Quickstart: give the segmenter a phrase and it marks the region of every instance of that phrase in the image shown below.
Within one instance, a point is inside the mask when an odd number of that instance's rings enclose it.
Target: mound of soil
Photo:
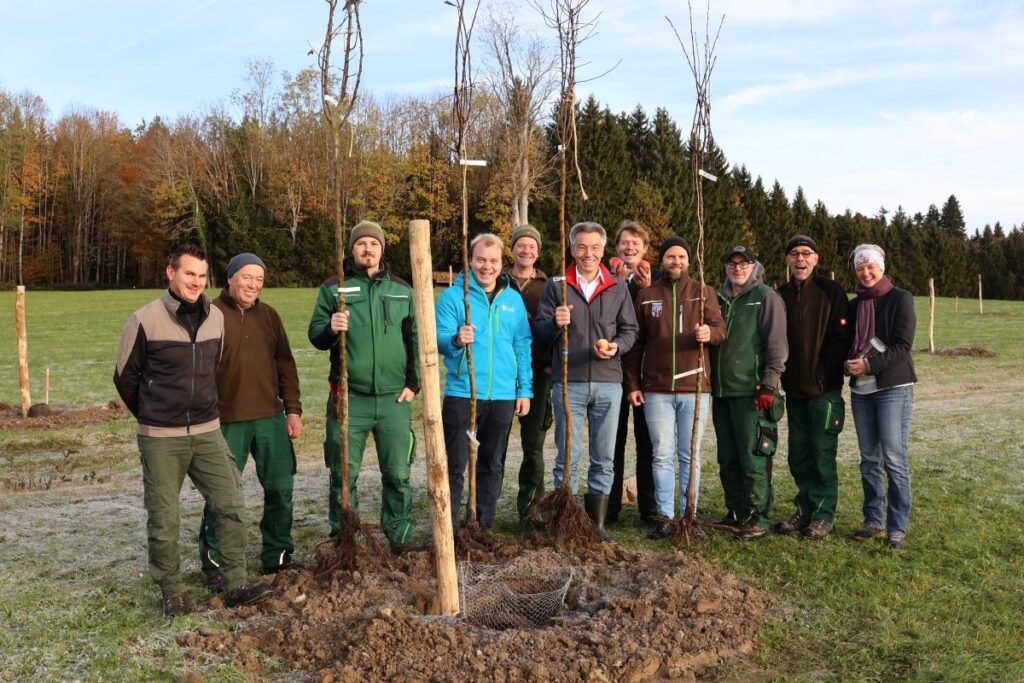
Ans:
[[[31,429],[48,429],[90,425],[112,421],[127,415],[128,411],[122,401],[112,400],[107,405],[87,408],[73,408],[52,404],[39,404],[32,406],[29,417],[25,418],[21,416],[21,406],[0,402],[0,431],[7,431]]]
[[[956,347],[952,348],[937,348],[933,355],[957,357],[983,357],[987,358],[996,356],[996,353],[982,347]],[[921,349],[922,352],[927,353],[928,349]]]
[[[690,681],[702,670],[751,651],[754,635],[762,626],[766,597],[698,557],[679,552],[669,555],[628,552],[613,543],[570,556],[547,548],[519,548],[515,557],[477,558],[476,563],[510,562],[542,572],[571,565],[575,574],[562,608],[545,624],[496,630],[478,626],[459,618],[428,616],[434,598],[434,559],[430,552],[411,552],[390,560],[390,566],[318,577],[311,571],[282,573],[275,580],[275,598],[265,604],[221,613],[225,620],[239,620],[231,634],[206,628],[180,636],[178,642],[196,662],[207,661],[207,652],[229,657],[233,664],[261,677],[268,675],[264,653],[282,662],[291,672],[304,672],[323,682],[380,680],[559,681],[649,680],[656,677]]]

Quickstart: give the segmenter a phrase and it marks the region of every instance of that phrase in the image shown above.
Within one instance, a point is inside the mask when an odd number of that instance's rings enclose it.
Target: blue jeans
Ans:
[[[653,449],[653,471],[656,503],[658,515],[665,517],[674,517],[675,481],[675,464],[679,463],[678,479],[682,490],[681,506],[685,515],[686,501],[685,496],[690,477],[691,443],[696,401],[696,394],[644,393],[645,403],[644,410]],[[699,445],[702,440],[709,409],[709,393],[702,393],[700,416],[698,428],[698,451],[694,456],[696,460],[696,473],[695,492],[699,495],[700,471],[700,460]],[[697,500],[695,495],[695,509]]]
[[[912,503],[911,482],[908,454],[908,446],[913,406],[913,386],[888,389],[865,395],[851,394],[852,409],[861,458],[860,467],[864,496],[863,512],[865,525],[886,529],[890,533],[906,533]]]
[[[570,484],[572,493],[577,492],[579,481],[579,468],[582,452],[583,420],[587,417],[589,436],[589,446],[588,493],[606,495],[610,493],[614,476],[614,451],[622,391],[620,383],[603,383],[569,382],[568,389],[572,431]],[[558,489],[562,484],[564,472],[564,452],[566,419],[563,407],[563,384],[555,381],[552,388],[552,401],[555,423],[555,438],[557,454],[553,470],[554,488]]]

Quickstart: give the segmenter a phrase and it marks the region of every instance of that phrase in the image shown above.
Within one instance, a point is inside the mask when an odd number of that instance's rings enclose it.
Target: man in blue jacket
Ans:
[[[502,274],[503,243],[495,234],[482,234],[470,243],[470,272],[460,274],[453,285],[442,293],[436,304],[438,347],[444,358],[447,374],[442,416],[447,452],[454,528],[458,529],[458,515],[468,458],[468,432],[475,430],[475,437],[479,444],[476,477],[478,523],[485,529],[492,528],[503,478],[503,458],[513,417],[529,413],[532,396],[532,336],[524,302],[519,293],[509,286],[508,276]],[[466,349],[471,344],[477,404],[476,425],[470,426],[470,383]],[[469,279],[470,324],[466,324],[463,277]]]

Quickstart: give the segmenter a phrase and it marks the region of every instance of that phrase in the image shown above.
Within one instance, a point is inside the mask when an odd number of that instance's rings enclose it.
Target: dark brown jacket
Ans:
[[[781,381],[787,393],[794,399],[808,400],[842,388],[844,363],[853,335],[854,326],[849,318],[849,306],[845,292],[839,284],[815,272],[803,284],[791,280],[778,290],[786,306],[789,355]]]
[[[711,370],[709,347],[719,345],[726,339],[725,326],[715,291],[705,284],[704,323],[711,328],[710,342],[704,345],[703,359],[699,352],[694,329],[700,322],[700,283],[686,275],[675,283],[664,277],[638,293],[634,303],[639,327],[639,336],[634,346],[623,358],[626,390],[660,393],[695,393],[697,388],[697,373],[676,380],[675,375],[703,366],[702,391],[710,391],[709,377]]]
[[[531,326],[538,310],[542,294],[546,286],[549,277],[542,271],[537,268],[533,277],[523,282],[521,286],[519,281],[513,276],[510,269],[506,269],[505,272],[513,289],[519,292],[524,301]],[[550,375],[551,359],[551,343],[534,337],[532,345],[532,364],[535,375],[539,371],[547,371]]]
[[[225,289],[213,303],[224,315],[224,337],[223,354],[216,376],[219,398],[220,421],[229,423],[266,418],[279,414],[283,410],[288,414],[302,415],[297,368],[282,321],[276,310],[258,300],[248,309],[240,310]]]

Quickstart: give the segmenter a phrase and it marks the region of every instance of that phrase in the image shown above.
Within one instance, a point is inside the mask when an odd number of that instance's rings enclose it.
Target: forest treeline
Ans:
[[[321,118],[318,71],[277,75],[270,63],[250,63],[247,90],[235,93],[228,102],[168,122],[158,118],[130,129],[113,113],[79,108],[52,119],[44,100],[30,93],[0,92],[0,283],[54,288],[161,287],[166,255],[172,245],[188,239],[202,244],[212,256],[214,281],[219,282],[229,257],[240,251],[258,252],[270,265],[270,286],[314,286],[332,273],[335,253],[326,130]],[[932,277],[940,296],[976,296],[977,273],[983,275],[985,298],[1024,299],[1024,236],[1021,225],[1008,230],[997,223],[968,231],[960,204],[953,194],[921,211],[879,209],[875,215],[830,212],[821,201],[811,202],[798,186],[790,197],[778,182],[766,182],[715,147],[705,167],[718,181],[704,183],[707,231],[704,263],[709,283],[721,282],[721,257],[732,244],[749,244],[765,263],[767,282],[784,281],[783,247],[791,235],[804,232],[818,240],[821,256],[819,268],[852,288],[848,257],[855,244],[874,241],[886,250],[888,271],[901,286],[925,295]],[[451,100],[440,93],[436,97],[360,99],[350,134],[342,181],[344,219],[348,226],[364,218],[381,222],[388,239],[387,257],[396,272],[408,273],[407,221],[417,217],[431,221],[434,269],[461,268],[460,174],[451,147]],[[624,218],[638,220],[651,231],[653,248],[670,233],[695,241],[696,227],[686,134],[664,109],[615,113],[592,97],[578,105],[578,156],[586,201],[577,182],[570,183],[566,221],[594,220],[613,231]],[[493,231],[505,237],[525,217],[544,235],[541,266],[550,273],[558,269],[557,145],[546,117],[527,118],[526,125],[509,125],[517,95],[514,88],[504,103],[500,89],[481,89],[467,145],[471,157],[489,161],[469,172],[470,232]]]

